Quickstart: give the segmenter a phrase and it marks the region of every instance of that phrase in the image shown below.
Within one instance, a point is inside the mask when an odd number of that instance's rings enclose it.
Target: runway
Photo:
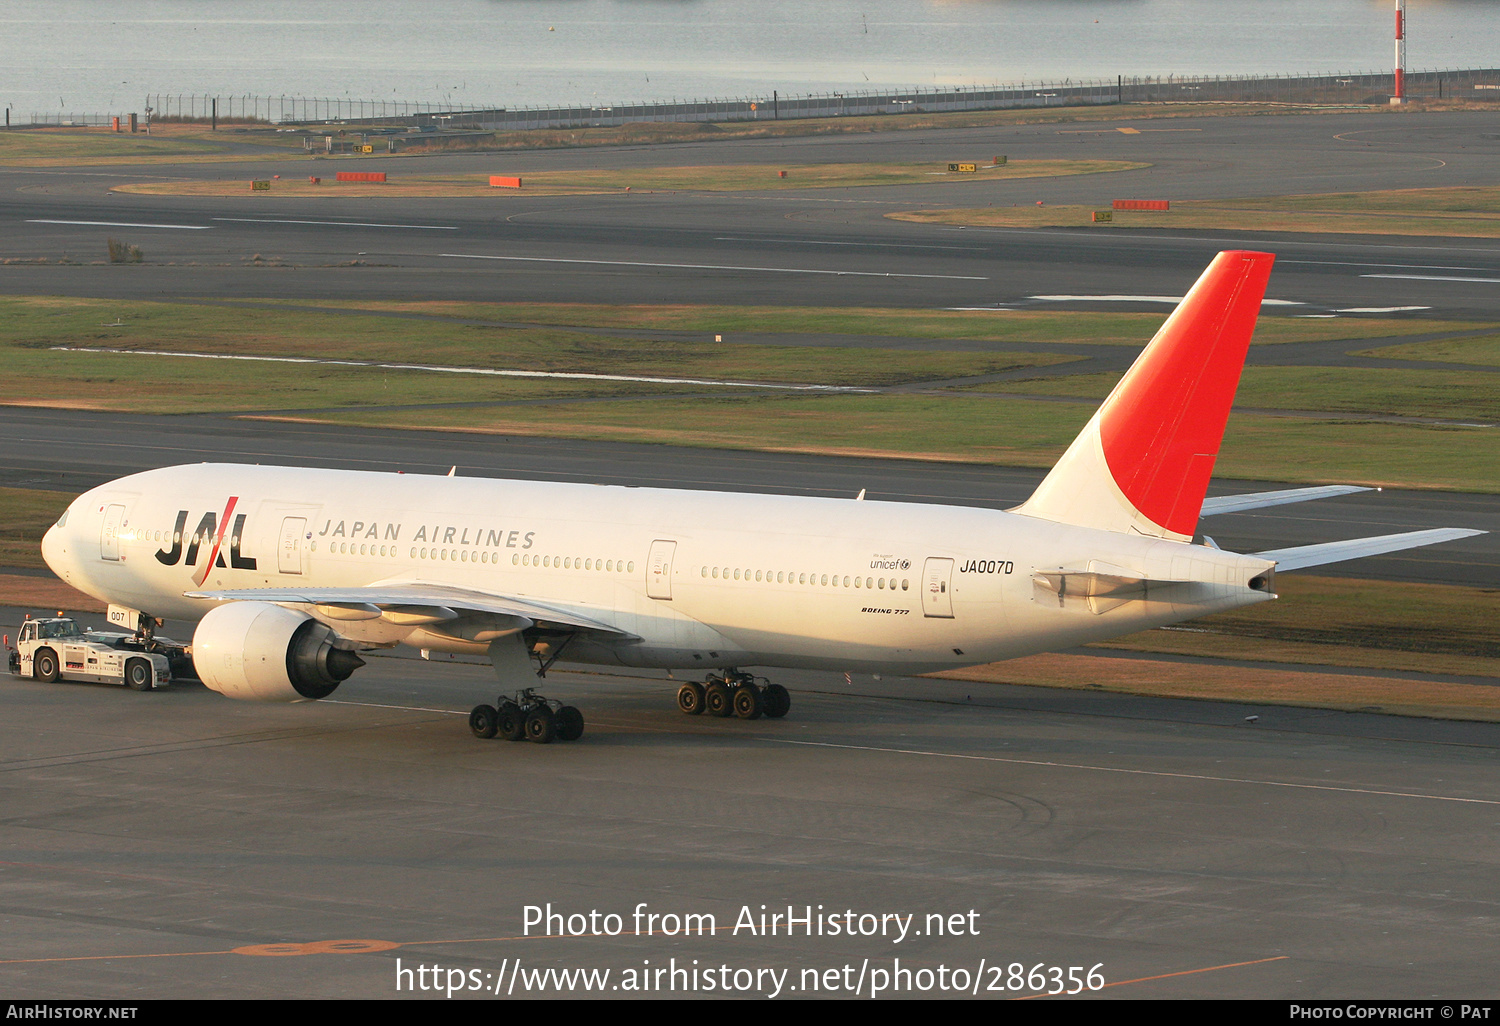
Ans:
[[[1029,304],[1049,295],[1179,295],[1220,248],[1268,249],[1279,254],[1269,296],[1290,305],[1266,308],[1270,315],[1325,314],[1353,309],[1419,306],[1438,319],[1500,316],[1500,241],[1272,233],[970,229],[889,221],[883,214],[913,208],[1048,203],[1107,203],[1117,197],[1205,198],[1334,190],[1450,186],[1484,183],[1500,145],[1493,115],[1481,112],[1376,118],[1368,114],[1140,121],[1134,136],[1096,125],[1054,125],[565,151],[364,159],[359,167],[392,172],[471,173],[549,168],[734,163],[776,165],[863,160],[944,160],[1003,151],[1012,159],[1080,157],[1145,160],[1151,168],[1114,174],[908,187],[741,193],[695,192],[540,198],[513,195],[486,202],[446,200],[279,199],[273,194],[209,200],[110,193],[108,187],[132,180],[243,178],[252,172],[239,165],[165,165],[144,169],[0,169],[0,259],[53,261],[6,266],[3,292],[128,297],[401,298],[660,303],[710,296],[713,302],[922,307]],[[148,254],[144,266],[96,266],[108,235],[127,235]],[[328,174],[343,162],[272,161],[254,166],[254,174]]]
[[[778,672],[794,699],[785,721],[683,717],[663,676],[553,671],[546,683],[589,719],[582,741],[544,746],[473,739],[463,717],[496,687],[487,666],[377,655],[329,701],[287,707],[234,702],[187,682],[154,693],[0,677],[0,980],[12,998],[430,997],[613,996],[868,996],[958,996],[1013,999],[1097,969],[1100,997],[1492,998],[1500,726],[909,678]],[[108,193],[120,180],[247,175],[238,165],[0,171],[0,259],[49,259],[0,267],[0,293],[225,300],[362,298],[907,306],[1044,305],[1037,295],[1180,295],[1216,250],[1238,245],[1278,252],[1271,317],[1415,304],[1433,321],[1499,316],[1500,240],[955,230],[886,220],[887,211],[963,203],[1105,202],[1119,194],[1190,198],[1492,183],[1500,133],[1485,114],[1207,119],[1086,124],[365,161],[362,169],[513,173],[560,167],[1080,156],[1151,161],[1142,173],[923,189],[507,200],[302,203],[267,196],[213,202]],[[869,498],[1008,507],[1030,495],[1039,470],[324,426],[206,416],[121,415],[0,406],[0,485],[75,491],[150,467],[219,461],[687,488]],[[1493,534],[1317,571],[1492,588],[1500,578],[1500,500],[1493,496],[1387,490],[1203,521],[1221,547],[1247,551],[1432,527],[1475,527]],[[854,934],[734,928],[787,910],[855,926]],[[59,255],[98,260],[111,233],[144,247],[147,265],[58,264]],[[572,931],[568,915],[619,915],[621,930]],[[289,161],[258,173],[327,173],[334,164]],[[1215,481],[1214,494],[1277,488],[1277,483]],[[550,907],[558,927],[527,927],[527,906]],[[14,635],[21,611],[0,608],[0,630]],[[607,969],[608,978],[533,974]],[[637,933],[636,910],[659,917]]]

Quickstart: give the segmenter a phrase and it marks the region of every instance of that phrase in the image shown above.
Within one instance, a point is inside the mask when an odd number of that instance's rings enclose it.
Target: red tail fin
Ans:
[[[1156,335],[1051,473],[1019,512],[1064,522],[1167,537],[1190,538],[1194,532],[1274,260],[1271,254],[1248,252],[1220,252]]]

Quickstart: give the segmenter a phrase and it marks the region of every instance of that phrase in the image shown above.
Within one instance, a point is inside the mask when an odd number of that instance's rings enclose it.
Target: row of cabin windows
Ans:
[[[898,586],[897,579],[832,575],[826,574],[755,570],[736,568],[703,566],[700,571],[703,578],[756,582],[853,588],[882,589],[896,590]],[[901,579],[898,584],[901,591],[909,591],[909,579]]]
[[[634,573],[634,561],[594,558],[552,556],[512,553],[512,565],[552,568],[594,570]],[[409,551],[410,558],[456,562],[498,565],[502,559],[499,552],[412,546]],[[369,545],[340,542],[330,544],[330,552],[343,555],[397,556],[397,546]],[[316,541],[310,547],[316,552]]]

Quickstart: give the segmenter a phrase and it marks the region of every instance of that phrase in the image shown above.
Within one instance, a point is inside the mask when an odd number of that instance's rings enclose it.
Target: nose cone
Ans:
[[[55,525],[45,533],[42,540],[41,549],[44,560],[56,575],[64,580],[71,580],[72,561],[69,557],[68,546],[64,530]]]

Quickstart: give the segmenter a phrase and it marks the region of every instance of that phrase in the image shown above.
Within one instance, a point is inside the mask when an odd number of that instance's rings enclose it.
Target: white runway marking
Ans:
[[[214,217],[214,221],[245,223],[266,223],[353,227],[369,227],[426,230],[459,230],[458,226],[447,226],[349,222],[289,219],[256,218]]]
[[[1444,265],[1414,265],[1383,263],[1365,263],[1346,261],[1330,261],[1287,259],[1278,260],[1278,264],[1361,267],[1390,268],[1406,270],[1456,270],[1481,271],[1485,268],[1466,266]]]
[[[159,229],[200,230],[211,230],[213,226],[209,225],[196,225],[145,223],[117,222],[78,220],[44,219],[28,219],[27,223],[92,226],[130,227],[135,228]]]
[[[817,742],[762,737],[757,740],[773,743],[931,757],[1113,773],[1312,790],[1445,801],[1470,804],[1500,805],[1500,800],[1438,795],[1415,792],[1403,792],[1364,788],[1247,778],[1239,778],[1155,770],[1138,769],[999,757]]]
[[[983,252],[973,247],[867,242],[846,242],[777,238],[721,237],[715,237],[713,241],[724,241],[829,246],[887,249],[895,248],[906,249],[939,250],[966,252]]]
[[[315,358],[281,357],[93,347],[55,346],[52,351],[122,355],[137,355],[294,364],[343,366],[372,369],[401,370],[502,377],[609,381],[749,388],[775,390],[814,391],[844,393],[871,393],[876,389],[814,384],[748,382],[727,380],[604,374],[575,372],[551,372]]]
[[[1406,274],[1363,274],[1362,278],[1439,281],[1477,283],[1500,283],[1500,278],[1422,275]]]
[[[1035,295],[1028,298],[1033,300],[1051,302],[1133,302],[1170,304],[1175,305],[1181,303],[1184,297],[1135,295]],[[1307,305],[1301,302],[1273,299],[1263,299],[1262,305],[1283,306]]]
[[[678,269],[720,270],[724,271],[878,277],[984,281],[989,279],[983,276],[974,276],[812,269],[727,265],[716,265],[630,261],[614,261],[598,259],[528,257],[446,253],[440,253],[440,257],[483,260],[571,264]]]
[[[1397,306],[1393,307],[1378,307],[1344,308],[1335,310],[1334,313],[1359,313],[1374,314],[1428,310],[1433,308],[1426,306]]]

